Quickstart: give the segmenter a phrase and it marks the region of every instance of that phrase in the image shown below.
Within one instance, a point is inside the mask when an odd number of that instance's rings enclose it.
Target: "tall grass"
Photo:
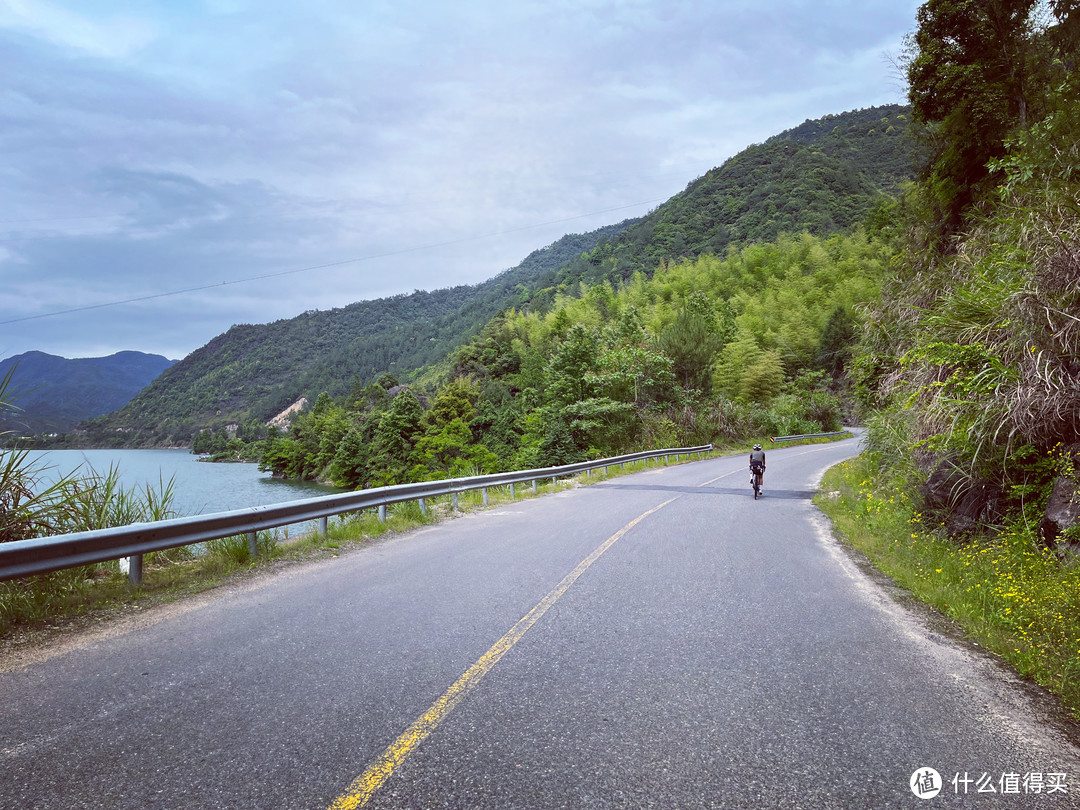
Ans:
[[[0,542],[4,542],[167,519],[178,515],[172,507],[175,481],[159,479],[156,487],[148,483],[142,487],[126,488],[121,485],[119,468],[114,465],[102,474],[90,467],[48,482],[49,467],[34,460],[26,448],[0,446]],[[100,583],[113,579],[124,582],[116,562],[108,562],[0,583],[0,633],[19,623],[38,621],[68,610],[73,603],[86,601],[86,595]],[[188,549],[182,548],[148,555],[147,565],[176,563],[192,556]],[[0,412],[13,410],[9,373],[0,382]]]
[[[247,535],[241,534],[222,538],[213,539],[204,543],[201,556],[212,565],[216,562],[228,567],[249,565],[254,561]],[[265,558],[273,557],[278,547],[278,537],[275,531],[261,531],[256,534],[256,557]]]
[[[22,536],[6,538],[11,540],[98,529],[171,518],[177,515],[171,506],[174,495],[174,481],[159,480],[157,488],[147,483],[143,488],[124,488],[120,483],[119,469],[113,465],[106,473],[99,473],[90,468],[82,475],[67,477],[45,489],[47,498],[26,498],[22,503],[23,513],[7,523],[8,527],[19,526],[23,528]],[[52,616],[70,611],[73,605],[95,601],[94,592],[102,599],[116,587],[127,587],[127,579],[121,573],[117,561],[111,561],[0,583],[0,634],[15,625],[42,621]],[[160,566],[180,563],[194,556],[187,546],[146,555],[146,566]],[[24,471],[19,481],[29,489],[38,479],[40,470]],[[111,581],[113,588],[103,590],[100,586]],[[35,506],[45,517],[30,511]],[[18,457],[20,451],[6,451]]]

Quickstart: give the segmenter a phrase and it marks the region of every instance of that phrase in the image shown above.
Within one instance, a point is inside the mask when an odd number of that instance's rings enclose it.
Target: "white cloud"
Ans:
[[[115,59],[127,57],[145,47],[156,38],[155,26],[146,20],[132,17],[115,17],[101,22],[45,0],[0,0],[0,28],[6,28],[39,37],[59,46],[70,47],[93,56]]]
[[[201,4],[148,5],[132,0],[94,0],[0,0],[0,41],[5,57],[5,86],[0,89],[0,148],[10,159],[0,190],[15,222],[0,223],[0,249],[26,263],[16,270],[63,294],[32,304],[0,300],[0,322],[69,302],[111,300],[358,259],[349,265],[88,314],[20,324],[18,335],[0,324],[0,356],[12,344],[52,351],[93,332],[95,342],[180,356],[237,322],[258,322],[383,295],[485,280],[568,232],[587,230],[645,212],[739,150],[812,117],[901,99],[880,51],[911,27],[917,3],[763,3],[583,0],[533,1],[317,0],[302,4],[207,1]],[[5,284],[15,264],[0,261]],[[641,202],[638,208],[582,216]]]

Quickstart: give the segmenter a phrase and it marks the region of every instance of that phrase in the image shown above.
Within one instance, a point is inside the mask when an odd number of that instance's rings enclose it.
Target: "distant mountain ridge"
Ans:
[[[120,441],[129,446],[188,443],[199,430],[268,419],[305,395],[312,402],[322,390],[336,396],[347,393],[353,380],[367,383],[388,370],[404,381],[419,370],[443,361],[451,351],[473,337],[493,316],[509,308],[545,310],[559,294],[576,294],[583,284],[622,283],[638,271],[649,276],[662,264],[756,241],[773,241],[780,232],[826,234],[845,231],[861,221],[903,181],[913,178],[913,145],[905,136],[908,108],[892,104],[830,116],[800,125],[747,149],[701,177],[646,216],[584,234],[572,234],[532,254],[518,266],[480,284],[361,302],[337,309],[311,312],[265,325],[236,325],[168,370],[124,407],[87,425],[90,440],[100,445]]]
[[[504,271],[486,282],[427,292],[421,291],[352,304],[341,308],[311,311],[267,324],[238,324],[187,356],[116,413],[88,423],[89,442],[96,446],[122,443],[127,446],[186,443],[202,428],[269,420],[305,395],[312,402],[322,390],[338,396],[348,390],[353,379],[367,380],[387,371],[402,375],[438,362],[501,311],[527,302],[536,279],[553,280],[556,270],[603,238],[611,238],[637,220],[628,220],[584,234],[570,234],[531,254],[515,268]]]
[[[112,412],[123,406],[165,370],[177,362],[161,356],[132,351],[123,351],[106,357],[69,359],[36,351],[32,351],[0,361],[0,379],[11,373],[8,392],[13,398],[14,408],[0,412],[0,429],[19,434],[60,433],[67,432],[80,422]]]

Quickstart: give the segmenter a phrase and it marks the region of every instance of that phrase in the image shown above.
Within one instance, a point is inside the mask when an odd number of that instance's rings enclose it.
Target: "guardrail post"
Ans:
[[[516,497],[516,491],[514,483],[510,483],[509,488],[510,496],[512,500]]]
[[[319,532],[322,537],[326,537],[328,534],[328,517],[324,516],[319,519]]]
[[[249,555],[254,558],[258,553],[257,542],[257,536],[256,532],[247,532],[246,535],[248,547]]]
[[[419,498],[418,500],[420,511],[422,516],[426,516],[427,512],[426,503],[424,498]]]
[[[378,508],[378,517],[381,522],[386,522],[386,504],[380,504]]]
[[[482,502],[485,507],[489,505],[489,500],[488,491],[487,487],[482,487]]]
[[[552,476],[552,482],[553,486],[557,484],[557,476]]]
[[[458,493],[456,491],[452,493],[452,508],[454,511],[458,511],[459,507]]]
[[[143,554],[137,554],[128,558],[129,564],[129,582],[133,585],[141,585],[143,578]]]

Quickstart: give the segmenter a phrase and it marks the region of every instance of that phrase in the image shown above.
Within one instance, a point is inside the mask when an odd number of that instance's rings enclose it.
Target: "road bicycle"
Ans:
[[[763,471],[763,466],[755,464],[756,465],[751,465],[751,483],[753,490],[755,500],[759,498],[761,490]]]

